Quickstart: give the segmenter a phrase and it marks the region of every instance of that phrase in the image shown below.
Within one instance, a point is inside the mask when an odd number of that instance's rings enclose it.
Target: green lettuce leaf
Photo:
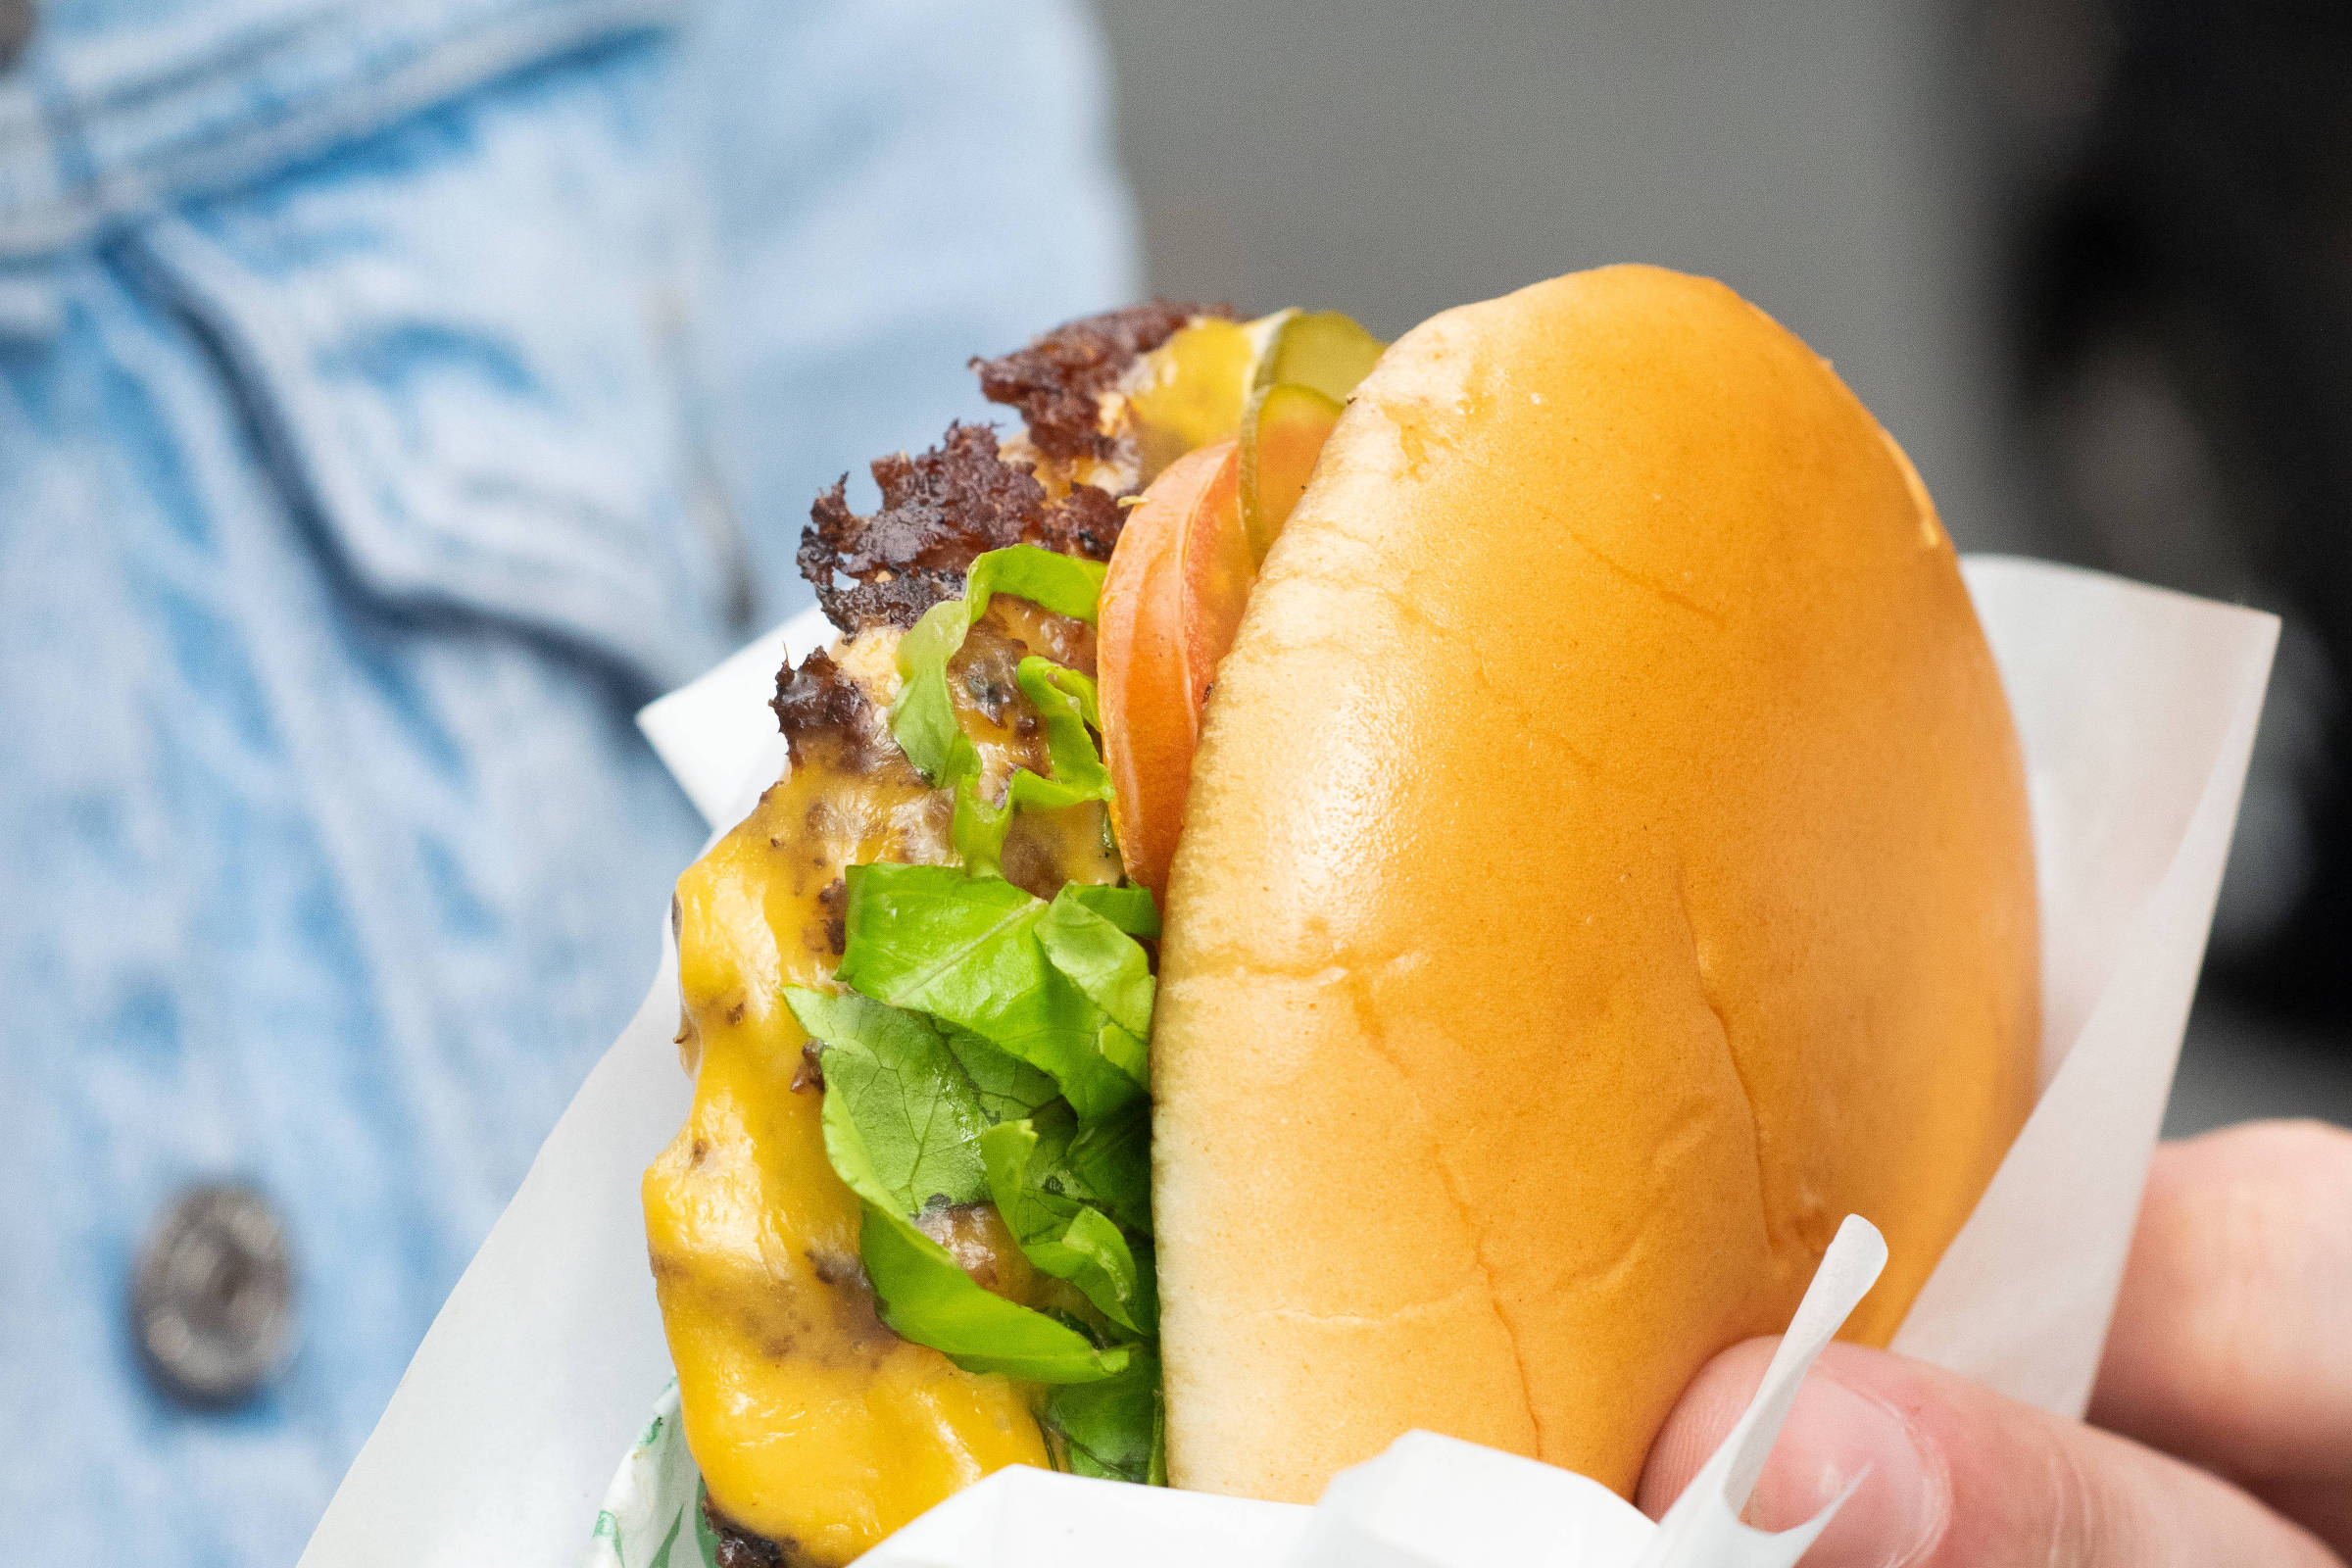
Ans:
[[[936,1200],[966,1204],[988,1196],[979,1138],[991,1123],[977,1086],[942,1032],[926,1018],[855,994],[831,995],[802,988],[787,988],[784,999],[803,1028],[821,1047],[828,1110],[837,1099],[857,1125],[876,1178],[900,1210],[912,1215]]]
[[[1046,726],[1051,778],[1020,768],[1008,778],[1004,803],[992,806],[979,797],[976,777],[965,776],[956,783],[952,837],[968,870],[994,875],[999,869],[1004,840],[1015,810],[1056,810],[1085,802],[1110,800],[1112,786],[1089,726],[1100,727],[1096,684],[1081,673],[1032,654],[1018,664],[1015,679]]]
[[[1160,931],[1159,915],[1150,891],[1140,886],[1118,886],[1095,884],[1069,884],[1062,892],[1133,937],[1156,939]]]
[[[1125,1347],[1100,1348],[1065,1323],[983,1290],[899,1205],[902,1197],[886,1181],[849,1106],[849,1100],[828,1085],[821,1119],[827,1154],[835,1169],[861,1200],[860,1256],[877,1296],[882,1321],[903,1338],[940,1349],[965,1369],[1051,1384],[1075,1384],[1110,1378],[1128,1368],[1133,1352]]]
[[[1045,1418],[1065,1440],[1071,1471],[1080,1475],[1144,1484],[1165,1486],[1164,1420],[1157,1356],[1140,1350],[1122,1373],[1101,1381],[1056,1389],[1048,1401]]]
[[[1149,1104],[1139,1101],[1106,1117],[1077,1124],[1056,1174],[1066,1194],[1104,1208],[1123,1229],[1145,1238],[1152,1236],[1150,1153],[1151,1128]]]
[[[1151,1250],[1135,1249],[1110,1216],[1071,1193],[1078,1184],[1066,1161],[1073,1129],[1067,1116],[1007,1121],[988,1130],[980,1139],[990,1192],[1000,1211],[1029,1259],[1042,1271],[1072,1283],[1108,1318],[1130,1332],[1148,1338],[1156,1333],[1156,1287]]]
[[[1092,623],[1096,619],[1103,565],[1034,546],[1021,545],[979,555],[967,572],[964,598],[934,605],[901,640],[896,659],[903,683],[890,710],[889,725],[905,753],[934,787],[948,788],[978,771],[977,751],[955,718],[946,666],[996,593],[1004,593],[1030,600],[1041,608]]]
[[[1139,1083],[1149,1082],[1148,1045],[1155,984],[1141,945],[1063,886],[1038,925],[1038,939],[1053,965],[1104,1013],[1095,1042],[1099,1053]]]
[[[954,1031],[948,1037],[949,1046],[974,1085],[987,1117],[993,1122],[1030,1115],[1060,1096],[1059,1088],[1048,1074],[967,1032]]]
[[[961,779],[956,787],[951,838],[966,868],[978,874],[999,875],[1004,845],[1015,810],[1055,810],[1090,800],[1107,799],[1107,792],[1090,793],[1019,768],[1009,776],[1004,803],[992,806],[979,796],[974,778]]]
[[[1047,732],[1049,760],[1054,781],[1076,791],[1081,799],[1109,799],[1112,787],[1092,732],[1101,729],[1096,683],[1089,676],[1035,655],[1024,656],[1016,669],[1016,681],[1043,720]]]
[[[1142,946],[1076,893],[1076,884],[1066,884],[1050,904],[1038,926],[1038,939],[1050,960],[1120,1028],[1139,1038],[1149,1036],[1156,987]]]
[[[879,862],[848,868],[845,923],[848,938],[838,973],[843,982],[870,998],[928,1014],[941,1023],[972,1034],[1052,1076],[1081,1117],[1100,1117],[1144,1095],[1142,1046],[1050,957],[1038,934],[1051,906],[1004,880],[952,867]]]

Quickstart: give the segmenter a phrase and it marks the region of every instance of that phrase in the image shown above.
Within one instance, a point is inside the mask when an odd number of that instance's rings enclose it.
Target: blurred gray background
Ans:
[[[2067,557],[2288,612],[2312,675],[2274,706],[2224,904],[2222,947],[2243,961],[2201,992],[2169,1123],[2179,1133],[2254,1115],[2308,1113],[2352,1123],[2352,1050],[2335,1000],[2277,978],[2277,951],[2336,951],[2328,914],[2309,914],[2319,834],[2341,800],[2310,764],[2335,708],[2319,626],[2225,542],[2252,531],[2230,508],[2230,476],[2202,462],[2206,383],[2171,373],[2170,335],[2137,359],[2072,325],[2133,294],[2105,273],[2043,311],[2052,254],[2104,261],[2135,251],[2047,244],[2090,196],[2174,188],[2112,123],[2181,123],[2169,99],[2132,120],[2150,75],[2168,81],[2161,30],[2098,0],[2020,0],[1965,5],[1825,0],[1766,7],[1712,0],[1611,4],[1299,0],[1096,0],[1119,72],[1121,152],[1137,191],[1154,289],[1173,297],[1346,309],[1387,337],[1439,309],[1580,267],[1638,259],[1723,277],[1821,350],[1913,456],[1960,547]],[[2117,538],[2085,529],[2077,514],[2144,513],[2173,496],[2222,496],[2204,511]],[[2234,148],[2227,113],[2211,144]],[[2148,545],[2188,532],[2194,549]]]

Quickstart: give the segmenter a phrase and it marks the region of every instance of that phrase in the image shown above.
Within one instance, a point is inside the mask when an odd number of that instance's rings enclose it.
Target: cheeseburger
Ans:
[[[934,451],[876,462],[877,511],[820,495],[799,560],[841,637],[777,680],[787,772],[680,882],[675,910],[692,1111],[643,1184],[650,1250],[691,1446],[727,1563],[844,1564],[944,1496],[1009,1463],[1295,1501],[1416,1426],[1570,1466],[1627,1492],[1676,1394],[1715,1350],[1784,1324],[1843,1214],[1875,1220],[1893,1258],[1847,1336],[1883,1345],[1973,1205],[2030,1108],[2038,1030],[2034,888],[2020,760],[1997,676],[1933,505],[1908,461],[1823,361],[1722,285],[1646,268],[1611,268],[1445,313],[1386,348],[1342,316],[1150,304],[1068,324],[977,370],[1017,430],[956,424]]]

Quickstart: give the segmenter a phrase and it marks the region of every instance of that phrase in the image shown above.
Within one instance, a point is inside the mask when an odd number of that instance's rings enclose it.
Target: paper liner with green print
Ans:
[[[702,1508],[703,1484],[683,1435],[675,1382],[662,1391],[652,1416],[619,1467],[594,1523],[586,1568],[716,1568],[716,1542]]]

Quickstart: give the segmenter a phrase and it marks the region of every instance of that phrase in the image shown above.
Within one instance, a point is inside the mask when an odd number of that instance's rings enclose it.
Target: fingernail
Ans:
[[[1810,1519],[1859,1476],[1860,1482],[1805,1558],[1806,1568],[1906,1568],[1923,1560],[1941,1536],[1948,1509],[1948,1484],[1940,1466],[1924,1452],[1898,1410],[1875,1396],[1830,1379],[1817,1369],[1804,1385],[1746,1512],[1759,1529],[1786,1530]]]

